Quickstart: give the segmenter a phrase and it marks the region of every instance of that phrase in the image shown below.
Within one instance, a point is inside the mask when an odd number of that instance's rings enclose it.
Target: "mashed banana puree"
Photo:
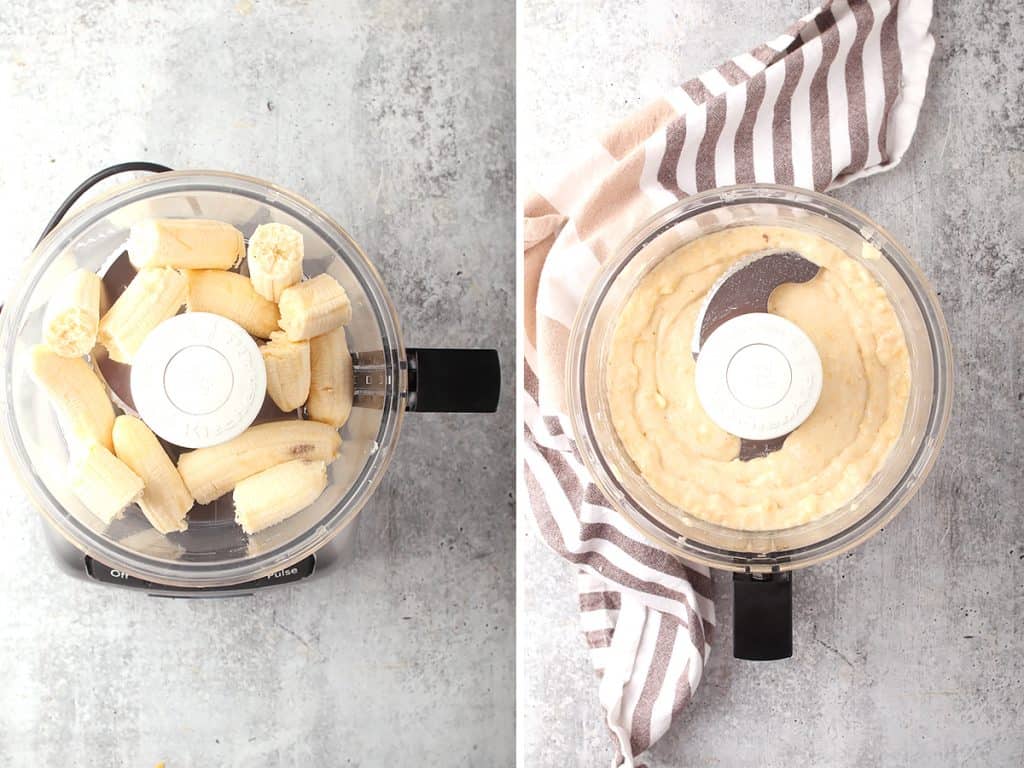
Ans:
[[[738,530],[776,530],[803,524],[835,510],[858,494],[882,465],[901,432],[909,397],[910,377],[906,340],[890,301],[866,268],[828,240],[789,228],[743,226],[700,237],[667,257],[642,279],[623,310],[612,339],[607,377],[611,418],[621,442],[643,477],[665,500],[696,517]],[[792,250],[823,268],[808,283],[782,285],[772,294],[768,310],[798,325],[813,340],[823,364],[823,385],[820,398],[811,416],[790,434],[779,451],[746,462],[738,459],[740,440],[711,422],[697,398],[691,342],[699,310],[712,285],[730,266],[751,253],[774,248]]]

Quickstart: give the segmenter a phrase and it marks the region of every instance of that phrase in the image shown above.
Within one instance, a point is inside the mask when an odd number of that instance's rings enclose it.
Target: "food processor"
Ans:
[[[909,502],[934,464],[949,420],[952,402],[952,349],[937,297],[902,245],[868,217],[829,197],[810,191],[773,185],[744,185],[709,191],[674,203],[643,224],[605,264],[585,294],[571,331],[567,364],[567,399],[574,436],[582,461],[612,507],[648,541],[674,556],[734,573],[734,656],[761,661],[792,655],[792,571],[838,556],[879,531]],[[811,234],[832,243],[865,268],[886,293],[905,337],[909,358],[910,394],[902,429],[887,458],[862,491],[839,508],[809,522],[778,530],[743,530],[709,522],[665,501],[647,482],[623,446],[611,419],[606,372],[612,338],[620,315],[645,274],[683,246],[711,233],[748,225],[782,227]],[[779,448],[786,435],[811,412],[821,386],[821,364],[813,347],[794,325],[766,312],[767,298],[779,284],[810,280],[818,268],[794,254],[753,254],[714,285],[699,317],[691,349],[696,362],[696,388],[706,412],[726,430],[743,439],[737,461],[753,460]],[[743,382],[757,381],[757,386],[744,392]],[[742,370],[733,385],[731,368]],[[777,388],[764,402],[754,402]]]
[[[78,187],[52,218],[5,304],[0,322],[0,372],[2,437],[12,465],[27,494],[47,521],[56,559],[68,573],[97,582],[137,588],[153,595],[203,597],[247,594],[271,586],[299,581],[327,572],[350,543],[358,514],[379,484],[393,456],[405,412],[494,412],[498,402],[501,375],[496,351],[475,349],[409,349],[404,346],[397,314],[378,272],[358,244],[334,221],[308,201],[274,184],[237,174],[213,171],[176,171],[151,163],[125,163],[100,172]],[[307,278],[327,273],[342,285],[351,302],[352,316],[346,330],[354,377],[352,413],[342,429],[341,456],[329,466],[327,488],[315,502],[287,520],[249,536],[235,524],[231,494],[191,509],[188,530],[161,535],[139,514],[128,513],[108,526],[88,512],[72,492],[67,475],[68,451],[55,413],[29,374],[29,349],[40,340],[46,302],[63,278],[78,267],[100,273],[110,302],[134,276],[124,250],[130,227],[142,219],[200,218],[228,222],[248,237],[261,224],[282,222],[302,234],[305,248],[304,268]],[[171,400],[208,399],[220,386],[207,368],[159,380],[148,366],[139,366],[138,377],[155,393],[163,383]],[[90,358],[108,385],[114,404],[131,414],[131,368],[110,363],[97,346]],[[126,184],[68,214],[75,202],[99,181],[124,173],[141,171],[155,174]],[[235,407],[230,417],[253,423],[296,416],[279,412],[268,397],[262,405]],[[230,328],[215,359],[228,359],[236,377],[252,359],[232,352]],[[176,460],[178,447],[165,441],[165,449]],[[173,338],[187,337],[189,328],[178,328]],[[189,322],[187,313],[171,320]]]

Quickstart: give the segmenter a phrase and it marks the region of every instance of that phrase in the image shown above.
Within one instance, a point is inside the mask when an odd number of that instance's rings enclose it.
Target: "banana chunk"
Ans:
[[[279,303],[281,315],[280,325],[291,341],[299,341],[312,338],[349,323],[351,319],[352,311],[350,300],[342,286],[333,278],[325,273],[292,286],[282,292]]]
[[[188,285],[187,305],[190,311],[213,313],[228,318],[244,328],[248,333],[259,338],[269,338],[272,333],[278,330],[279,314],[277,305],[257,294],[249,280],[240,274],[218,270],[190,270],[186,273]]]
[[[100,307],[102,292],[102,282],[98,275],[86,269],[77,269],[62,281],[48,303],[44,317],[43,340],[55,353],[64,357],[80,357],[90,352],[95,345],[98,332]]]
[[[286,225],[278,223],[269,223],[258,226],[249,239],[247,254],[247,262],[251,282],[257,293],[270,301],[277,302],[285,289],[301,281],[302,277],[304,250],[302,235],[294,229]]]
[[[282,522],[312,504],[323,492],[327,483],[326,463],[322,461],[294,460],[280,464],[250,477],[238,483],[233,494],[236,521],[246,534],[252,534]]]
[[[70,471],[72,490],[91,513],[107,524],[119,517],[127,506],[137,500],[144,491],[144,481],[122,461],[100,444],[93,443],[72,461]]]
[[[111,360],[129,365],[148,334],[163,321],[175,315],[186,300],[188,289],[186,278],[178,271],[169,268],[141,269],[100,321],[98,339],[108,350]]]
[[[60,357],[45,345],[37,345],[30,350],[30,371],[33,378],[44,391],[57,414],[71,453],[77,453],[94,442],[109,450],[113,448],[112,437],[112,428],[114,421],[114,409],[103,384],[91,366],[81,358]]]
[[[194,502],[175,466],[154,434],[140,419],[129,415],[121,415],[115,420],[113,428],[113,442],[117,457],[143,480],[145,488],[138,502],[143,514],[155,529],[163,534],[187,529],[187,514]]]
[[[339,456],[341,441],[338,431],[327,425],[312,421],[301,421],[296,419],[262,424],[251,427],[239,436],[219,445],[198,449],[182,455],[178,462],[178,469],[190,493],[201,504],[208,503],[234,489],[239,482],[273,466],[295,459],[320,460],[330,463]]]
[[[348,419],[352,408],[354,384],[352,360],[347,347],[344,329],[338,328],[309,340],[311,372],[307,411],[310,419],[341,428]]]
[[[224,222],[201,219],[150,219],[138,222],[131,227],[127,247],[130,263],[138,269],[153,267],[170,267],[194,269],[231,269],[239,263],[244,254],[244,237],[238,229]]]
[[[269,342],[260,348],[266,368],[267,392],[278,408],[285,412],[294,411],[303,405],[309,396],[311,375],[310,366],[310,341],[290,342],[282,331],[271,334]]]

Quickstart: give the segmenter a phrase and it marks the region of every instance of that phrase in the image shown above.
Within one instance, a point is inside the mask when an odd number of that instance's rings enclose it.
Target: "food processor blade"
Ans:
[[[770,298],[775,289],[784,283],[805,283],[816,277],[821,267],[792,251],[764,250],[752,254],[737,262],[715,282],[705,299],[698,314],[691,349],[694,359],[698,359],[701,349],[715,331],[729,321],[746,314],[767,313]],[[742,461],[763,457],[781,449],[788,433],[765,439],[741,438],[738,458]]]
[[[739,261],[727,270],[714,284],[705,298],[697,318],[692,346],[693,358],[697,359],[700,349],[714,331],[727,321],[743,314],[758,312],[766,314],[770,297],[776,288],[785,283],[805,283],[816,277],[821,267],[792,251],[767,250],[757,252]]]

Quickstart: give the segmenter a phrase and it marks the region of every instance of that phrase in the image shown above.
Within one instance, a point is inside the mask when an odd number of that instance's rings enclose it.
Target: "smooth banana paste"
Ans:
[[[812,234],[786,228],[744,226],[703,236],[668,256],[641,280],[618,320],[609,352],[607,379],[611,420],[622,444],[644,479],[669,503],[698,518],[735,529],[776,531],[809,522],[838,508],[858,494],[881,467],[901,432],[908,403],[910,376],[906,339],[886,294],[867,269],[835,245]],[[787,437],[781,450],[747,461],[738,460],[740,439],[717,426],[702,409],[695,388],[695,363],[690,346],[701,305],[716,280],[737,261],[755,252],[776,248],[794,251],[822,268],[810,282],[783,284],[771,295],[768,310],[798,325],[812,340],[822,361],[823,387],[813,414]]]

